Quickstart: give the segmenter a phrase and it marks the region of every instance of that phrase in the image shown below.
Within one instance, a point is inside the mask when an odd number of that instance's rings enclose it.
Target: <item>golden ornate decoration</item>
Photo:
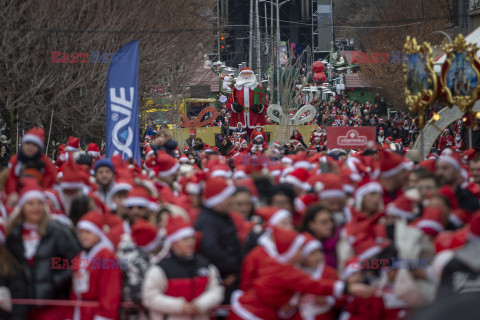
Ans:
[[[408,36],[403,51],[407,54],[407,58],[403,65],[404,67],[405,93],[405,100],[411,111],[418,114],[419,121],[418,125],[422,128],[424,124],[424,115],[426,106],[436,100],[438,89],[438,82],[433,68],[434,64],[433,56],[431,47],[429,43],[425,42],[421,45],[417,44],[417,40]]]
[[[446,44],[443,48],[446,54],[446,59],[442,67],[440,79],[440,93],[448,102],[451,106],[456,105],[464,113],[470,112],[475,102],[480,97],[480,85],[479,87],[480,73],[479,68],[480,62],[476,56],[478,48],[476,44],[466,43],[465,38],[460,34],[455,39],[454,44]]]

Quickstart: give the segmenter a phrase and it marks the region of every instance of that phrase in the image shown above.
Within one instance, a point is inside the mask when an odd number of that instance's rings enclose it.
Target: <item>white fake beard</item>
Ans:
[[[258,83],[255,76],[251,76],[251,77],[247,79],[243,78],[243,76],[239,76],[236,80],[235,87],[237,87],[237,89],[240,89],[241,87],[254,88],[258,85]]]

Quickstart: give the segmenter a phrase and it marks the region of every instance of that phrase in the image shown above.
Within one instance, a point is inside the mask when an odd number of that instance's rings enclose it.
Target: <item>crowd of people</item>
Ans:
[[[321,104],[316,130],[309,139],[303,139],[297,130],[287,142],[272,142],[260,125],[247,134],[243,128],[224,134],[218,147],[205,145],[193,132],[182,152],[168,129],[152,130],[143,145],[143,156],[140,164],[117,157],[106,159],[97,145],[92,142],[81,149],[80,138],[71,137],[59,149],[55,161],[45,155],[45,134],[43,128],[31,128],[22,138],[20,148],[0,174],[0,241],[0,315],[8,319],[208,319],[212,317],[232,319],[352,319],[404,319],[412,315],[424,319],[445,319],[431,314],[449,304],[457,312],[450,319],[461,319],[462,312],[478,316],[478,308],[473,301],[480,293],[478,256],[480,249],[480,155],[476,149],[456,148],[456,140],[444,134],[438,144],[438,151],[424,159],[409,156],[414,150],[406,151],[417,134],[415,123],[407,118],[399,128],[396,121],[385,121],[375,115],[375,109],[339,99]],[[325,125],[376,125],[379,140],[367,150],[329,150],[325,138]],[[461,132],[460,122],[451,131]],[[451,310],[447,308],[440,315],[447,316]]]

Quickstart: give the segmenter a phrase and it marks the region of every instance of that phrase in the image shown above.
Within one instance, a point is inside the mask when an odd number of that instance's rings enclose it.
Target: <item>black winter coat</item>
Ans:
[[[195,224],[195,229],[202,232],[201,245],[200,243],[201,254],[217,267],[222,278],[229,275],[239,275],[242,258],[242,250],[234,223],[229,215],[218,213],[203,206]]]
[[[13,273],[7,276],[0,276],[0,287],[5,287],[9,289],[12,299],[17,299],[26,297],[27,288],[27,284],[23,272],[19,269],[17,265],[10,261]],[[22,320],[27,319],[28,313],[28,309],[26,305],[12,304],[12,313],[8,313],[0,308],[0,319],[18,320]]]
[[[52,257],[57,257],[70,260],[69,265],[71,265],[71,261],[81,249],[79,243],[68,230],[54,222],[49,222],[46,228],[46,233],[41,239],[36,252],[33,264],[31,267],[24,256],[24,248],[21,234],[22,230],[22,225],[16,226],[9,235],[6,241],[6,246],[23,268],[28,286],[27,298],[34,299],[68,299],[69,297],[72,273],[70,269],[52,269]]]

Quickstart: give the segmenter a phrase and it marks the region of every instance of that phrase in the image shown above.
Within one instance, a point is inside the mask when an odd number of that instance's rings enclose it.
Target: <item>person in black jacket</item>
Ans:
[[[7,293],[6,290],[8,290],[11,298],[16,299],[26,297],[27,285],[26,281],[20,265],[4,246],[4,241],[0,241],[0,300]],[[28,314],[28,310],[26,306],[12,303],[11,310],[7,311],[0,305],[0,319],[21,320],[26,318]],[[0,240],[4,237],[3,230],[0,230]]]
[[[224,303],[229,304],[231,293],[238,288],[239,273],[242,260],[242,251],[237,232],[233,221],[229,213],[232,207],[232,197],[236,189],[233,185],[228,185],[226,179],[219,177],[209,179],[206,183],[203,198],[203,206],[195,224],[195,229],[202,233],[200,248],[201,254],[216,266],[218,270],[226,288]]]
[[[72,272],[67,267],[59,269],[52,270],[52,258],[69,259],[69,266],[72,260],[81,249],[77,239],[63,227],[50,219],[45,198],[42,191],[33,179],[29,179],[23,182],[21,195],[16,207],[9,217],[7,232],[6,246],[11,253],[19,263],[25,273],[28,290],[23,298],[36,299],[68,299],[70,289]],[[29,317],[33,319],[39,319],[54,313],[54,307],[37,307],[30,310]]]
[[[10,154],[6,145],[4,145],[0,144],[0,170],[1,170],[8,167],[8,163],[10,159]]]

